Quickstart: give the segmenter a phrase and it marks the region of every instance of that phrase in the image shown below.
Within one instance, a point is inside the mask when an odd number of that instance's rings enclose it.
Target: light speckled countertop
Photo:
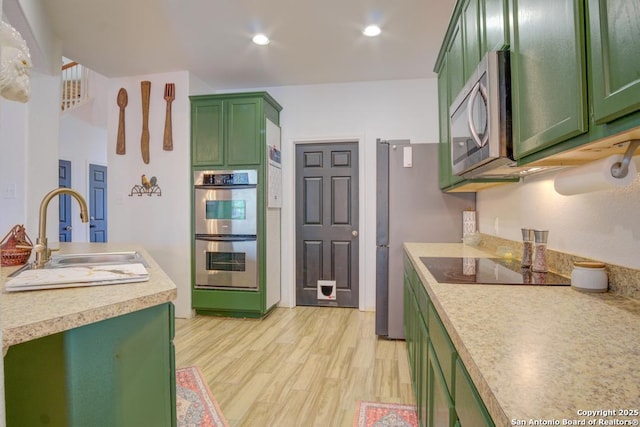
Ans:
[[[146,282],[47,290],[16,292],[6,292],[4,289],[7,276],[19,267],[2,267],[0,274],[2,317],[2,337],[3,351],[13,345],[74,328],[168,302],[176,298],[177,294],[176,286],[173,282],[151,257],[145,249],[137,245],[104,243],[60,243],[60,253],[112,252],[117,251],[140,251],[149,265],[150,280]]]
[[[494,255],[460,244],[405,243],[405,249],[418,273],[459,354],[497,426],[529,425],[530,420],[552,420],[559,423],[537,425],[562,425],[563,420],[640,420],[640,415],[631,417],[619,416],[621,409],[640,411],[640,302],[607,294],[582,293],[567,286],[458,285],[438,283],[421,261],[419,257],[489,257]],[[616,416],[581,416],[578,411],[617,410]],[[525,424],[513,423],[525,420]]]

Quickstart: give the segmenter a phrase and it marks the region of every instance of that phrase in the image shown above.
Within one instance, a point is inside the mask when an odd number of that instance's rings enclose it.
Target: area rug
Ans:
[[[393,404],[379,403],[363,401],[358,401],[354,421],[354,427],[411,427],[418,426],[416,407],[413,405]]]
[[[177,427],[228,427],[228,424],[202,375],[201,371],[195,366],[184,368],[176,369],[176,403]]]

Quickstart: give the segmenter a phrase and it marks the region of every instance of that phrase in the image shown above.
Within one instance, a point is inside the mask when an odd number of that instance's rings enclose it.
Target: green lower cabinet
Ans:
[[[494,424],[463,363],[428,295],[421,280],[409,259],[405,258],[404,286],[405,310],[404,314],[406,341],[412,380],[416,399],[417,413],[420,426],[427,427],[493,427]]]
[[[429,383],[428,387],[429,391],[428,411],[429,413],[427,427],[454,427],[456,420],[456,416],[453,402],[451,398],[445,381],[432,346],[429,346]]]
[[[457,415],[461,426],[466,427],[493,427],[494,425],[489,415],[485,406],[479,396],[474,385],[461,361],[457,359],[455,369],[455,406]]]
[[[419,391],[416,397],[418,419],[421,426],[426,426],[427,424],[429,411],[428,407],[429,385],[429,336],[425,321],[422,321],[420,326],[422,338],[420,347],[421,359],[420,367],[421,365],[420,376],[417,381],[419,385],[417,388]]]
[[[85,427],[146,426],[170,427],[176,425],[175,360],[173,343],[173,304],[167,303],[30,341],[10,347],[4,359],[6,419],[9,426]]]

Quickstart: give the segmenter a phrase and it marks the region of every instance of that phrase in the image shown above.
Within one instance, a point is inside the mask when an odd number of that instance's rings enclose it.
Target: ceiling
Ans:
[[[80,0],[43,1],[54,32],[62,42],[64,56],[77,61],[108,77],[116,77],[187,70],[215,89],[233,89],[293,85],[434,77],[433,67],[456,0],[134,0],[86,1]],[[382,27],[382,34],[374,38],[365,37],[360,31],[372,22]],[[272,39],[268,46],[257,46],[250,39],[255,32],[263,32]]]

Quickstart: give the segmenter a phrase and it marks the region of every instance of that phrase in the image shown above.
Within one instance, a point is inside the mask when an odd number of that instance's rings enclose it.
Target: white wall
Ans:
[[[109,171],[108,176],[109,218],[108,230],[110,242],[138,243],[144,246],[178,286],[178,297],[175,302],[176,316],[188,318],[191,314],[190,275],[190,166],[189,162],[190,136],[189,72],[179,72],[110,79],[107,99],[113,100],[108,107],[107,155]],[[151,80],[151,89],[149,123],[150,135],[150,163],[146,164],[142,161],[140,146],[142,115],[140,81]],[[162,151],[165,114],[164,85],[169,82],[175,82],[176,98],[172,105],[173,125],[173,151]],[[116,103],[117,93],[121,87],[128,91],[128,104],[125,111],[126,155],[115,155],[115,143],[117,135],[119,109]],[[129,196],[133,185],[140,184],[142,173],[149,178],[156,175],[162,196]]]
[[[283,106],[281,117],[282,139],[283,187],[282,234],[283,249],[282,299],[280,306],[295,306],[295,184],[295,143],[308,140],[327,141],[345,139],[360,139],[360,252],[360,309],[373,310],[375,306],[375,276],[376,138],[410,138],[413,143],[438,142],[437,103],[437,81],[432,78],[411,80],[358,83],[275,87],[265,89]]]
[[[520,227],[550,229],[548,247],[558,251],[586,257],[640,270],[640,222],[638,216],[640,209],[640,175],[636,176],[635,182],[628,187],[609,191],[597,192],[571,196],[563,196],[556,193],[553,187],[553,179],[558,172],[552,172],[527,178],[525,182],[495,188],[479,192],[477,196],[478,225],[481,232],[512,240],[521,240]],[[496,218],[498,222],[498,231],[495,230]]]

